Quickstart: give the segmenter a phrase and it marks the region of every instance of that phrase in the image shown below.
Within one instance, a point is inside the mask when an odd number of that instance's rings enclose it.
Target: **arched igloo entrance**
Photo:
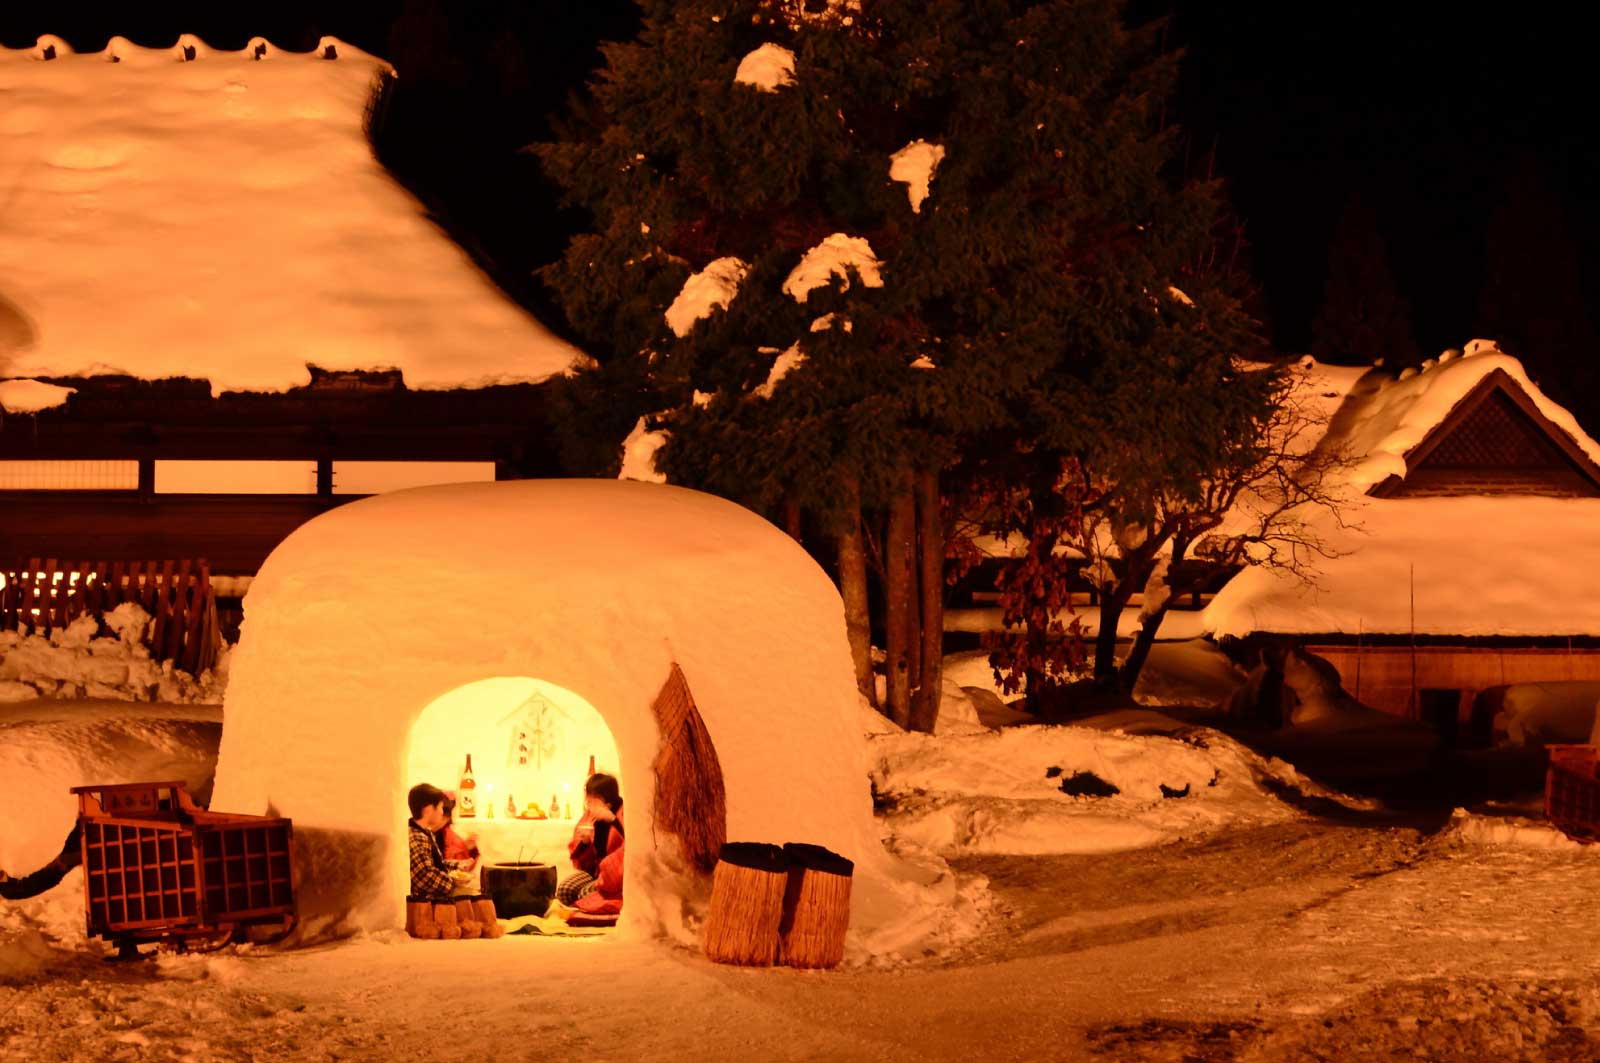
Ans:
[[[460,836],[476,836],[481,865],[543,863],[555,866],[558,877],[571,873],[566,847],[584,806],[584,784],[590,768],[618,777],[625,801],[629,793],[614,738],[601,713],[579,694],[547,682],[527,677],[499,677],[475,681],[443,694],[425,707],[410,730],[405,776],[408,786],[424,782],[456,792],[469,769],[473,780],[473,812],[469,817],[457,806],[455,829]],[[393,844],[405,844],[403,833]]]
[[[715,749],[724,790],[726,835],[730,840],[821,844],[856,861],[853,930],[919,916],[877,839],[854,679],[838,592],[825,572],[781,530],[732,502],[665,485],[609,481],[520,481],[424,488],[378,496],[335,509],[302,526],[272,553],[252,586],[226,697],[213,807],[242,812],[273,811],[293,818],[299,897],[307,937],[400,927],[407,874],[403,827],[413,728],[437,700],[483,679],[528,677],[574,693],[594,707],[614,736],[629,825],[621,935],[659,934],[691,941],[705,884],[656,806],[656,770],[664,745],[656,707],[664,689],[681,680]]]

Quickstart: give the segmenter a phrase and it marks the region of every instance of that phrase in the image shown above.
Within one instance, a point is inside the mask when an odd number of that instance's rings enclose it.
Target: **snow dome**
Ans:
[[[907,869],[882,851],[874,824],[857,700],[839,595],[828,577],[796,543],[758,516],[728,501],[665,485],[604,481],[516,481],[426,488],[373,497],[334,510],[301,527],[272,553],[250,591],[226,700],[213,808],[241,812],[271,812],[293,818],[303,933],[318,936],[400,926],[407,884],[405,791],[418,780],[453,787],[455,778],[411,778],[421,763],[457,770],[472,729],[548,709],[586,736],[548,751],[557,772],[524,796],[544,804],[557,780],[581,786],[588,756],[615,757],[630,826],[622,930],[692,940],[696,907],[706,889],[653,818],[654,762],[661,745],[652,705],[678,663],[721,762],[729,840],[820,843],[857,861],[852,934],[918,918],[916,900],[938,901],[902,878]],[[566,870],[565,831],[538,842],[536,857]],[[484,748],[477,778],[505,768],[507,751]]]

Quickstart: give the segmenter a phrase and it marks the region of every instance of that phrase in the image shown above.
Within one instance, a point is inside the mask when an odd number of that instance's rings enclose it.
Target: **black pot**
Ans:
[[[543,916],[555,895],[557,884],[557,869],[553,865],[536,862],[507,862],[486,865],[482,870],[481,891],[494,902],[497,916],[503,920],[526,915]]]

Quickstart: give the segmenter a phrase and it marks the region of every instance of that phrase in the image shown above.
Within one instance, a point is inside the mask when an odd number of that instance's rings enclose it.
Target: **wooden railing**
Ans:
[[[65,627],[85,613],[100,619],[124,602],[137,602],[153,619],[142,638],[155,660],[173,660],[174,666],[195,676],[214,665],[221,644],[216,609],[206,560],[64,562],[53,558],[31,558],[25,565],[13,562],[0,571],[5,581],[0,588],[0,631],[25,627],[42,635]]]

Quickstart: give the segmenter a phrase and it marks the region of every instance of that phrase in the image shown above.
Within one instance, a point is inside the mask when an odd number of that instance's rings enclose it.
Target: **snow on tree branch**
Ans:
[[[921,206],[929,194],[931,182],[938,166],[945,156],[945,147],[919,139],[909,143],[891,156],[889,176],[892,181],[906,183],[910,205],[914,213],[920,213]]]
[[[813,290],[828,284],[838,276],[842,290],[849,290],[851,272],[855,273],[865,287],[874,288],[883,287],[880,271],[881,264],[867,239],[836,232],[826,237],[820,244],[808,250],[784,281],[781,291],[804,304]]]
[[[795,54],[781,45],[766,43],[747,54],[740,62],[734,77],[735,83],[749,85],[758,91],[776,93],[781,86],[795,84]]]
[[[737,294],[738,287],[749,270],[749,265],[737,257],[723,257],[712,261],[704,269],[688,278],[679,294],[665,312],[665,321],[679,339],[687,336],[697,322],[707,317],[717,309],[725,309]]]

